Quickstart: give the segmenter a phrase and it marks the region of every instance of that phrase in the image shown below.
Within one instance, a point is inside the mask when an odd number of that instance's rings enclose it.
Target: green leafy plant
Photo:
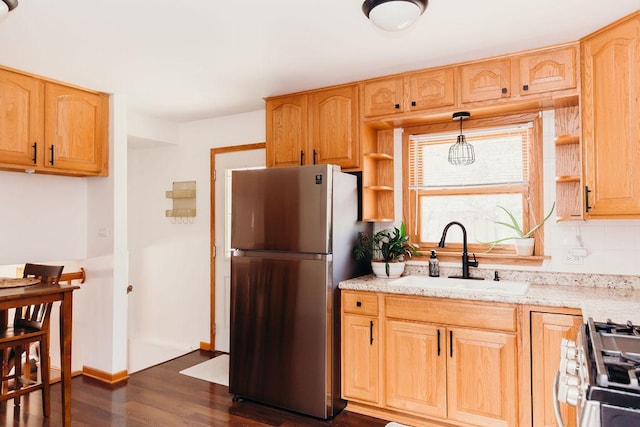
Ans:
[[[525,232],[512,213],[504,207],[498,205],[497,207],[503,210],[508,216],[511,222],[496,221],[495,223],[507,227],[515,232],[515,235],[487,242],[481,242],[486,244],[490,244],[491,246],[488,250],[493,249],[498,244],[508,240],[530,238],[537,230],[543,226],[546,221],[550,218],[555,208],[555,201],[550,210],[546,216],[529,230]]]
[[[410,237],[406,232],[406,227],[404,223],[401,223],[400,228],[387,229],[379,231],[373,235],[366,233],[359,233],[358,238],[358,244],[354,250],[354,254],[358,260],[368,260],[376,262],[385,262],[385,270],[388,277],[389,275],[389,263],[404,261],[405,257],[410,258],[414,255],[418,255],[418,245],[410,242]]]

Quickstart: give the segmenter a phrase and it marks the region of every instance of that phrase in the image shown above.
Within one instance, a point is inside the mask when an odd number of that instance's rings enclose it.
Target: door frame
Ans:
[[[215,166],[216,155],[226,153],[259,149],[265,149],[267,144],[263,143],[255,143],[240,145],[220,147],[210,149],[210,225],[210,312],[210,343],[200,342],[200,349],[204,350],[215,351],[215,236],[215,181],[216,177]]]

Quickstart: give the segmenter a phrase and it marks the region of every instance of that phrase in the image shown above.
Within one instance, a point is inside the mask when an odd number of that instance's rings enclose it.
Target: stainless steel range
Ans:
[[[614,323],[609,321],[605,322],[596,322],[589,318],[586,324],[582,325],[577,342],[563,340],[560,366],[557,374],[555,387],[556,415],[559,426],[565,426],[564,422],[570,420],[562,420],[557,402],[564,402],[577,407],[577,426],[582,427],[621,427],[640,426],[640,386],[638,378],[640,374],[640,325]]]

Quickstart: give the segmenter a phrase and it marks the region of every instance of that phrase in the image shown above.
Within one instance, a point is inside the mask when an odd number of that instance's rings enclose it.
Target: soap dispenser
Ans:
[[[437,259],[435,250],[431,250],[431,255],[429,261],[429,276],[434,277],[439,277],[439,260]]]

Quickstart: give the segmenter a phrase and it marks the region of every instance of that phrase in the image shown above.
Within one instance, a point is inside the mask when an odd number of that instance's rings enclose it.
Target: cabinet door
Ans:
[[[342,87],[318,91],[309,94],[310,139],[313,159],[307,163],[320,164],[335,164],[347,169],[360,167],[360,150],[359,131],[360,125],[359,108],[358,85]]]
[[[552,392],[554,385],[554,377],[560,363],[560,345],[563,338],[575,340],[577,336],[582,320],[581,316],[553,313],[531,313],[531,322],[532,392],[533,416],[533,427],[546,427],[557,426],[556,422]],[[576,409],[562,402],[561,407],[562,418],[567,426],[576,426]]]
[[[589,190],[587,212],[588,217],[613,218],[628,215],[637,217],[640,213],[640,151],[637,146],[640,139],[640,78],[640,14],[632,18],[584,40],[582,44],[582,96],[581,103],[583,142],[584,150],[583,154],[585,182]]]
[[[447,417],[446,396],[446,361],[444,328],[428,324],[388,320],[385,323],[385,401],[387,407],[420,415],[431,415],[443,418]]]
[[[373,81],[364,83],[364,116],[369,117],[384,115],[388,115],[404,111],[403,100],[403,79],[400,77],[394,77],[392,78]]]
[[[569,47],[550,50],[525,55],[519,58],[520,84],[520,95],[524,96],[553,91],[576,88],[576,46]]]
[[[0,163],[23,165],[27,167],[42,164],[42,148],[43,140],[42,136],[40,92],[41,85],[40,81],[34,78],[10,71],[0,70]]]
[[[45,167],[92,174],[107,174],[108,144],[108,101],[106,96],[61,85],[47,82],[45,86]]]
[[[347,400],[352,399],[377,404],[379,403],[379,331],[377,318],[348,314],[343,314],[342,335],[342,397]]]
[[[454,77],[454,68],[443,69],[413,73],[407,77],[409,89],[409,110],[416,111],[442,107],[453,106],[455,102]]]
[[[518,409],[517,398],[516,337],[512,334],[457,328],[449,328],[449,340],[447,372],[448,378],[448,399],[449,419],[480,426],[494,427],[499,426],[516,426]]]
[[[297,166],[305,164],[311,164],[313,158],[307,153],[308,129],[307,95],[293,95],[285,97],[271,99],[266,102],[266,161],[267,167]]]
[[[495,100],[510,97],[511,85],[511,63],[510,59],[501,59],[464,65],[460,67],[461,90],[461,102],[466,103]]]

